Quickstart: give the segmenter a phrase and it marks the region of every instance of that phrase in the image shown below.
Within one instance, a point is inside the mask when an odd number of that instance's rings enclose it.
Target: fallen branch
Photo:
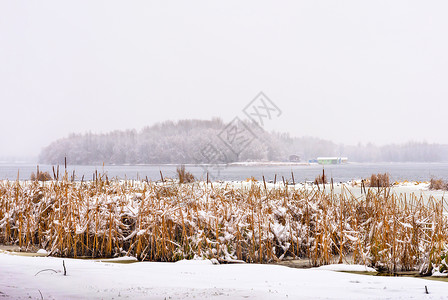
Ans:
[[[47,271],[53,271],[54,273],[58,273],[56,270],[52,269],[46,269],[42,270],[36,273],[34,276],[37,276],[39,273]]]

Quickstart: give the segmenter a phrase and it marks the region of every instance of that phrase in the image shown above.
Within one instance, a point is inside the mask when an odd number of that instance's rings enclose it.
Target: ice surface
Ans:
[[[127,264],[117,264],[86,260],[64,259],[67,270],[67,276],[63,275],[62,259],[50,257],[26,257],[0,254],[0,296],[9,299],[41,299],[40,292],[44,299],[166,299],[178,299],[192,298],[201,299],[373,299],[439,299],[448,297],[448,283],[414,278],[369,276],[329,271],[324,268],[304,269],[296,269],[272,265],[246,264],[213,265],[211,261],[192,260],[175,263],[154,263],[150,262]],[[351,266],[340,265],[326,267],[333,270],[358,271],[369,269],[362,266]],[[42,272],[35,276],[36,273],[45,269],[52,269],[57,272]],[[427,287],[429,294],[425,294],[425,286]]]

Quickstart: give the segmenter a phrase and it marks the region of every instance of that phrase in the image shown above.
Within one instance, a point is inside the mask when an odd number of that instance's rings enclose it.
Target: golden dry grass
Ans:
[[[191,183],[195,181],[193,174],[187,171],[186,172],[185,165],[180,165],[176,170],[177,175],[178,177],[179,183]]]
[[[45,172],[37,171],[37,176],[33,171],[30,176],[30,180],[35,181],[33,180],[42,181],[47,181],[52,180],[52,179],[51,175],[47,172]]]
[[[372,187],[390,187],[390,178],[389,174],[385,173],[383,174],[372,174],[369,181],[369,186]]]
[[[277,261],[290,257],[308,258],[315,266],[336,262],[343,262],[348,254],[357,262],[388,270],[427,270],[443,256],[447,239],[448,222],[443,212],[443,202],[430,198],[428,202],[417,196],[396,195],[386,190],[371,190],[361,198],[356,198],[344,187],[341,194],[327,193],[314,189],[292,189],[287,186],[274,189],[265,189],[262,184],[251,182],[238,186],[197,183],[187,185],[134,181],[102,180],[100,176],[90,182],[73,182],[66,177],[61,181],[39,182],[35,181],[21,182],[0,181],[0,243],[18,245],[23,248],[46,248],[52,255],[68,257],[107,257],[131,255],[141,260],[162,261],[171,261],[198,256],[226,261],[237,260],[262,263]]]
[[[328,182],[327,177],[324,170],[323,170],[322,174],[317,176],[314,181],[315,186],[316,185],[323,184],[327,184]]]
[[[433,178],[430,180],[430,184],[429,189],[432,190],[447,190],[448,188],[448,184],[443,181],[442,179],[437,179]]]

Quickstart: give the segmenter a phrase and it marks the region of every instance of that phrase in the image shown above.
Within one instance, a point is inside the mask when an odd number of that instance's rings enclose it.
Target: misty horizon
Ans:
[[[31,155],[0,155],[0,162],[16,162],[39,163],[39,157],[44,149],[44,148],[57,141],[66,139],[72,136],[78,136],[93,135],[98,136],[105,135],[109,135],[116,132],[130,132],[141,133],[146,129],[164,125],[165,124],[170,123],[179,124],[180,122],[191,121],[207,121],[207,119],[202,120],[198,119],[185,119],[183,120],[167,120],[149,125],[139,129],[137,128],[115,129],[110,131],[102,132],[96,132],[92,130],[81,132],[72,132],[66,135],[53,140],[50,144],[43,146],[38,152]],[[430,143],[424,140],[421,141],[411,140],[400,143],[381,144],[377,144],[370,142],[363,143],[359,142],[355,144],[346,144],[340,143],[330,140],[323,139],[317,136],[294,136],[289,132],[270,131],[271,134],[285,134],[292,138],[307,138],[320,140],[334,144],[340,147],[364,147],[368,148],[392,146],[402,146],[412,144],[422,144],[433,145],[448,146],[448,144]],[[213,117],[208,120],[219,120],[225,124],[229,123],[217,117]]]
[[[196,119],[186,119],[182,120],[167,120],[142,127],[144,128],[137,129],[139,128],[114,129],[110,131],[100,132],[96,132],[93,130],[82,132],[72,132],[64,136],[59,137],[51,142],[51,143],[43,146],[38,152],[31,155],[0,155],[0,162],[19,162],[21,161],[29,163],[37,163],[39,162],[38,158],[44,148],[49,146],[50,144],[59,140],[65,139],[71,136],[81,136],[90,134],[95,135],[107,135],[116,132],[127,132],[131,131],[136,133],[141,132],[146,129],[165,124],[171,122],[175,124],[184,121],[206,121],[207,119],[202,120]],[[364,143],[360,142],[353,144],[349,144],[337,143],[336,141],[328,140],[323,139],[317,136],[294,136],[289,132],[285,132],[271,131],[270,133],[286,134],[292,138],[306,138],[319,139],[328,142],[330,142],[341,147],[345,146],[354,147],[356,146],[361,147],[363,146],[368,147],[378,147],[395,145],[400,146],[400,145],[413,144],[443,145],[448,145],[448,144],[430,143],[424,140],[419,141],[415,140],[411,140],[400,143],[381,144],[377,144],[370,142]],[[208,119],[211,120],[216,119],[221,120],[224,124],[228,123],[221,119],[222,118],[215,117]]]
[[[340,2],[262,2],[189,3],[141,2],[137,6],[111,1],[104,5],[98,2],[77,4],[52,1],[33,3],[7,1],[0,4],[0,35],[2,43],[0,50],[0,98],[2,102],[2,117],[0,157],[37,155],[44,146],[71,133],[102,132],[132,128],[139,129],[165,120],[208,119],[215,116],[227,121],[242,115],[242,111],[262,90],[283,113],[264,127],[269,131],[288,132],[293,136],[312,136],[346,145],[373,143],[377,145],[400,144],[410,141],[447,144],[445,113],[448,109],[447,64],[448,43],[443,37],[448,24],[445,14],[448,3],[439,1],[429,3],[405,1],[362,3],[356,1]]]
[[[350,161],[359,162],[439,162],[448,161],[448,145],[444,145],[412,142],[379,146],[371,144],[353,146],[349,145],[337,144],[331,141],[313,137],[293,137],[288,133],[268,131],[252,120],[235,119],[230,122],[225,122],[219,118],[207,120],[190,119],[175,121],[167,121],[148,126],[139,131],[135,130],[114,131],[102,134],[97,134],[90,132],[83,134],[73,134],[53,142],[40,152],[38,162],[46,164],[61,164],[67,160],[76,165],[115,164],[199,164],[218,163],[225,164],[235,162],[283,162],[291,160],[305,162],[312,161],[319,157],[348,157]]]

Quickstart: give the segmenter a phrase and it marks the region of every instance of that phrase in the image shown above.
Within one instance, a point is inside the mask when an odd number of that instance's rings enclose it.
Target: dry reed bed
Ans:
[[[162,261],[171,261],[198,256],[226,261],[241,260],[248,262],[272,262],[291,257],[309,258],[313,265],[343,262],[349,254],[353,262],[371,265],[384,270],[420,270],[424,273],[431,270],[432,264],[439,263],[446,250],[448,221],[443,212],[443,202],[430,198],[428,202],[416,196],[391,194],[389,189],[372,189],[360,199],[355,198],[346,188],[340,194],[328,193],[314,189],[295,190],[288,187],[267,190],[262,185],[254,183],[247,187],[238,187],[227,185],[214,186],[204,183],[182,184],[150,183],[138,181],[112,181],[99,179],[91,182],[52,181],[43,183],[35,181],[21,182],[0,181],[0,244],[16,244],[27,249],[44,248],[56,256],[75,257],[107,257],[131,255],[141,260]]]

